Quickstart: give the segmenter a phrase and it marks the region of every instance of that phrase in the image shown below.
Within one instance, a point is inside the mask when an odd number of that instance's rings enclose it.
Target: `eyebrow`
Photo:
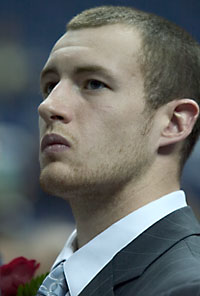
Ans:
[[[104,74],[104,75],[109,77],[112,76],[112,72],[111,74],[110,71],[101,66],[97,65],[82,65],[84,66],[79,66],[76,68],[75,69],[74,74],[81,74],[87,72],[91,73],[95,73]]]
[[[50,66],[46,66],[48,67],[43,68],[40,74],[40,83],[44,77],[51,74],[55,74],[56,73],[57,75],[57,71],[56,67]]]
[[[74,68],[73,73],[73,75],[77,75],[81,74],[88,73],[100,74],[104,76],[108,79],[114,81],[114,75],[112,72],[105,68],[99,65],[96,65],[86,64],[84,65],[78,66]],[[40,82],[45,76],[52,74],[58,74],[58,71],[56,67],[49,65],[49,66],[47,65],[41,72],[40,78]]]

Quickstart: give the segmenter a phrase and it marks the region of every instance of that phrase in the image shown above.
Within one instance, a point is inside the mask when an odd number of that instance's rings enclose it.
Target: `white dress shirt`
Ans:
[[[69,295],[73,296],[77,296],[88,284],[120,250],[126,246],[143,232],[151,226],[167,215],[180,208],[187,206],[186,201],[185,194],[182,190],[178,190],[162,197],[142,207],[121,219],[109,227],[90,241],[84,246],[77,250],[76,245],[76,230],[72,233],[52,267],[53,268],[63,260],[66,260],[64,264],[64,271],[69,289]]]

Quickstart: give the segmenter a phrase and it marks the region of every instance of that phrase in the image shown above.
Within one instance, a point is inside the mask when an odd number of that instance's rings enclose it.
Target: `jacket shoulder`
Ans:
[[[152,262],[140,277],[136,278],[132,281],[130,281],[120,287],[116,291],[116,295],[137,296],[156,296],[154,295],[163,296],[184,296],[193,295],[200,296],[200,237],[196,235],[193,235],[182,240],[164,253],[154,262]]]

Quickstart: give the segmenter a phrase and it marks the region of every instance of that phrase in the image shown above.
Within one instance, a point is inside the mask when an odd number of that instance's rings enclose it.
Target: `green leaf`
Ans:
[[[18,287],[17,296],[35,296],[40,286],[45,278],[48,274],[48,273],[41,275],[33,279],[28,283],[24,284],[26,285],[21,285]]]

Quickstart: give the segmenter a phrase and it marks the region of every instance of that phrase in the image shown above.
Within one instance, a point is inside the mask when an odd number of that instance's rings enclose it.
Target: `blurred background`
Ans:
[[[85,9],[101,5],[127,5],[163,16],[183,27],[200,42],[200,0],[194,0],[112,0],[75,0],[71,1],[63,0],[54,1],[48,0],[1,0],[0,5],[0,238],[1,242],[0,255],[1,263],[6,263],[17,256],[24,256],[41,262],[39,273],[48,271],[57,255],[74,227],[74,220],[69,206],[61,199],[49,196],[42,192],[39,186],[39,174],[38,151],[39,144],[37,108],[41,100],[39,88],[39,76],[42,68],[54,43],[65,31],[66,23],[75,15]],[[200,141],[194,151],[185,167],[182,179],[182,188],[186,191],[188,203],[193,207],[196,215],[200,220],[200,178],[199,174],[200,160]]]

